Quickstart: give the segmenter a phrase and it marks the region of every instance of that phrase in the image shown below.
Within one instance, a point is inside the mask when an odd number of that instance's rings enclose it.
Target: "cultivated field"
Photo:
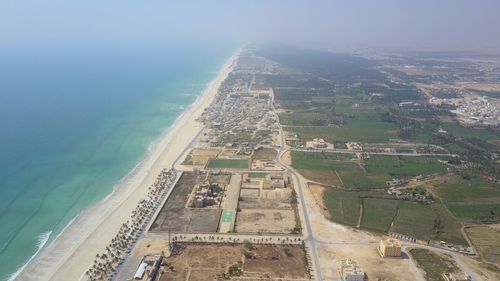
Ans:
[[[356,158],[354,154],[348,154],[321,152],[306,152],[292,151],[292,166],[296,169],[305,177],[311,180],[326,184],[337,186],[342,186],[348,188],[364,189],[371,188],[385,188],[385,182],[395,177],[405,177],[438,173],[446,172],[447,166],[437,161],[446,159],[438,157],[421,157],[399,156],[372,155],[368,160],[360,160]]]
[[[207,163],[209,159],[214,158],[220,153],[220,149],[208,149],[194,148],[196,149],[192,149],[185,159],[182,164],[185,165],[190,165],[205,166]]]
[[[431,281],[445,281],[441,274],[444,273],[460,273],[461,271],[453,259],[449,256],[442,254],[437,253],[424,249],[413,249],[409,251],[411,255],[418,265],[418,267],[424,271],[426,280]]]
[[[356,159],[354,154],[327,153],[315,152],[306,152],[292,151],[292,167],[298,170],[302,175],[311,180],[326,184],[354,188],[373,188],[385,186],[385,181],[391,179],[390,175],[382,174],[370,174],[364,171],[359,160]]]
[[[205,168],[212,169],[245,169],[249,168],[249,160],[247,159],[210,159],[207,164]]]
[[[370,110],[365,111],[361,109],[358,109],[355,114],[350,114],[347,116],[342,117],[343,125],[337,126],[303,126],[311,123],[309,118],[306,124],[296,121],[297,126],[288,126],[283,129],[297,134],[301,140],[309,140],[315,138],[322,138],[329,142],[342,141],[377,142],[387,142],[391,139],[397,138],[397,131],[392,124],[382,121],[381,115]],[[286,121],[293,123],[296,119],[288,118]]]
[[[385,232],[389,231],[407,235],[422,240],[430,240],[445,241],[457,244],[468,245],[460,231],[461,223],[447,211],[444,205],[437,203],[429,205],[396,200],[386,193],[380,192],[358,192],[341,190],[327,189],[324,193],[324,202],[329,214],[329,219],[336,222],[352,226],[358,226],[365,229]]]
[[[433,204],[427,205],[403,201],[399,203],[398,213],[395,219],[394,224],[390,231],[403,234],[422,240],[431,240],[444,241],[462,245],[468,245],[461,232],[461,224],[455,217],[451,216],[442,204]]]
[[[368,173],[377,174],[389,174],[393,176],[413,176],[437,173],[445,172],[447,168],[446,164],[439,163],[438,160],[448,160],[447,158],[439,157],[429,157],[421,156],[417,157],[407,156],[397,156],[375,155],[371,155],[367,162],[367,169]]]
[[[361,226],[365,228],[386,232],[390,228],[397,211],[397,207],[400,201],[396,200],[374,198],[363,198],[362,201],[363,206],[363,210],[361,222]]]
[[[359,220],[360,212],[360,200],[358,192],[336,191],[330,190],[325,193],[325,204],[330,214],[332,220],[340,223],[353,226],[357,226]]]
[[[479,252],[479,253],[487,262],[494,263],[500,266],[500,228],[498,225],[492,226],[485,225],[483,226],[477,226],[469,227],[465,228],[465,231],[471,241]]]
[[[436,188],[438,196],[442,199],[453,214],[461,219],[472,220],[479,222],[489,222],[487,223],[498,222],[500,219],[500,188],[493,183],[477,178],[465,179],[457,176],[446,182],[440,185]]]

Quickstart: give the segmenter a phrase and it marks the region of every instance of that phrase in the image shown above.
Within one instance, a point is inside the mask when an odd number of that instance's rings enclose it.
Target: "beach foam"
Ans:
[[[51,280],[78,280],[82,275],[97,253],[101,252],[122,223],[126,221],[137,204],[146,194],[149,186],[154,180],[161,169],[171,166],[179,157],[181,153],[202,128],[201,124],[195,122],[195,118],[199,116],[208,105],[216,94],[220,85],[230,71],[237,56],[235,53],[224,66],[217,76],[207,87],[194,103],[189,106],[160,137],[149,146],[147,156],[115,186],[114,191],[103,200],[81,213],[67,229],[53,241],[33,260],[24,269],[21,273],[22,279]]]

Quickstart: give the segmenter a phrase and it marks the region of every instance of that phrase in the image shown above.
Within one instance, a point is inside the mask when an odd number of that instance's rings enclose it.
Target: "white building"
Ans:
[[[364,281],[365,279],[365,274],[359,266],[358,268],[357,262],[353,260],[349,259],[345,259],[347,260],[342,260],[340,263],[339,269],[339,273],[342,281]]]

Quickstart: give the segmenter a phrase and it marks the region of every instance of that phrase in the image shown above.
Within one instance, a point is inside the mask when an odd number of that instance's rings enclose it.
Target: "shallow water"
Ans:
[[[95,47],[75,47],[5,48],[0,50],[0,279],[5,280],[24,265],[41,247],[56,237],[67,224],[82,210],[112,192],[114,185],[132,169],[146,154],[149,146],[196,98],[234,50],[229,48],[219,48],[203,45],[203,47],[192,46],[99,48]]]

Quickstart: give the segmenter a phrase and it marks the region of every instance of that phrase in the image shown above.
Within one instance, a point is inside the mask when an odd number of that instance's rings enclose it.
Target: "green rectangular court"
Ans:
[[[233,220],[233,211],[223,211],[222,216],[222,220],[220,221],[225,222],[231,223]]]

